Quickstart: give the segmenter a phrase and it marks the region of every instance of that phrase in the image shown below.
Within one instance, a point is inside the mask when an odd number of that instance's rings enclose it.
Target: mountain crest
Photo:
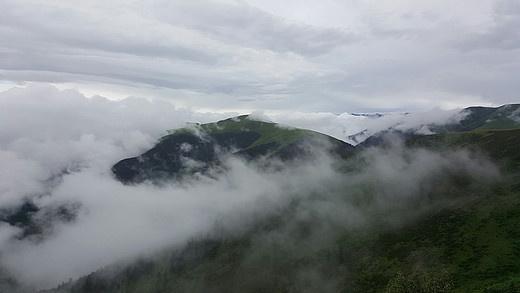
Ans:
[[[138,183],[148,180],[152,181],[174,179],[198,172],[203,172],[209,168],[220,164],[221,156],[238,156],[252,162],[259,158],[289,160],[305,157],[311,155],[308,146],[319,147],[324,149],[333,155],[348,156],[353,152],[354,147],[344,142],[323,134],[308,130],[282,126],[275,123],[255,120],[248,115],[242,115],[213,123],[189,125],[187,127],[175,130],[160,139],[156,146],[137,157],[124,159],[113,166],[112,170],[117,179],[125,183]]]

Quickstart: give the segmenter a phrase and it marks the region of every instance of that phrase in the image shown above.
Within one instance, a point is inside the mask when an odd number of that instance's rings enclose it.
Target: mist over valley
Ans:
[[[409,292],[418,293],[451,292],[507,293],[520,291],[520,65],[520,2],[516,0],[442,1],[437,0],[289,1],[267,0],[167,0],[125,1],[0,0],[0,293],[279,292]]]
[[[440,286],[447,289],[507,286],[515,280],[515,226],[518,186],[518,104],[494,108],[469,108],[459,112],[439,113],[436,117],[447,117],[442,124],[438,118],[427,121],[410,114],[351,116],[371,124],[391,121],[386,129],[374,132],[371,143],[354,145],[321,133],[272,122],[271,117],[259,113],[222,119],[218,122],[187,124],[178,119],[212,118],[188,110],[171,108],[138,99],[116,102],[100,99],[88,99],[77,93],[48,87],[42,88],[59,108],[31,107],[34,88],[10,90],[2,94],[2,110],[19,109],[1,129],[3,170],[1,262],[3,290],[26,292],[48,289],[52,292],[145,292],[271,291],[281,289],[291,291],[388,291],[397,286]],[[498,261],[508,262],[508,275],[475,279],[466,265],[472,259],[474,270],[496,270]],[[75,117],[67,132],[60,127],[63,116],[73,112]],[[20,123],[28,112],[46,124],[35,125]],[[503,252],[497,255],[493,236],[501,240]],[[119,118],[142,117],[136,120]]]

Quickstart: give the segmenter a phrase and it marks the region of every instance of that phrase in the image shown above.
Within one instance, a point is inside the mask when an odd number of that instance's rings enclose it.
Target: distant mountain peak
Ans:
[[[349,140],[357,142],[360,147],[373,146],[382,143],[390,138],[403,137],[408,137],[414,135],[426,135],[438,133],[455,132],[479,130],[500,130],[520,128],[520,104],[507,104],[497,107],[492,107],[474,106],[463,109],[447,120],[443,123],[432,123],[412,124],[407,127],[405,123],[401,122],[389,126],[372,134],[365,130],[348,137]]]

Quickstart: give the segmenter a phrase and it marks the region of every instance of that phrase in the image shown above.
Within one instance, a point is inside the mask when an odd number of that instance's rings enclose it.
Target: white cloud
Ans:
[[[456,122],[463,118],[459,114],[459,110],[443,110],[434,108],[426,111],[418,111],[410,113],[382,113],[380,118],[377,113],[373,113],[374,116],[354,115],[347,113],[338,114],[326,113],[313,113],[295,112],[288,114],[273,116],[270,118],[275,122],[312,130],[324,133],[354,145],[358,144],[370,136],[380,131],[386,130],[390,128],[401,131],[412,131],[423,134],[430,134],[429,130],[427,126],[433,124],[443,124],[449,121]],[[355,137],[349,137],[357,134],[361,134]]]
[[[0,173],[0,200],[5,205],[9,203],[15,204],[24,198],[44,194],[48,191],[42,186],[46,181],[63,173],[91,166],[107,169],[123,157],[136,155],[151,147],[161,135],[166,134],[166,130],[182,126],[186,122],[209,122],[230,114],[201,114],[185,108],[175,108],[171,103],[134,98],[130,98],[119,101],[110,101],[101,97],[86,98],[75,90],[58,91],[55,87],[34,84],[24,88],[13,88],[0,94],[0,155],[5,166]]]
[[[3,256],[2,264],[24,284],[41,288],[55,285],[60,282],[83,275],[114,262],[153,252],[163,248],[182,244],[191,238],[210,231],[218,218],[224,215],[237,213],[253,206],[256,212],[263,213],[258,207],[267,207],[271,202],[277,205],[294,195],[317,188],[333,173],[327,166],[327,160],[321,160],[322,164],[314,164],[293,170],[261,173],[239,161],[229,161],[229,173],[216,180],[207,178],[189,183],[160,187],[144,184],[137,186],[126,186],[114,179],[107,170],[96,168],[85,168],[72,174],[63,176],[61,184],[48,195],[35,200],[35,204],[43,209],[55,207],[68,203],[80,204],[79,212],[74,222],[62,223],[56,221],[53,225],[52,234],[42,241],[35,243],[27,239],[17,241],[6,238],[0,245]],[[239,226],[249,221],[242,219]],[[225,229],[230,229],[229,222]],[[51,269],[49,263],[53,264]]]
[[[2,0],[3,16],[0,22],[0,38],[11,40],[0,45],[0,79],[12,82],[41,82],[74,84],[83,92],[92,92],[94,88],[108,88],[118,96],[143,95],[172,100],[178,105],[222,111],[250,111],[254,110],[315,112],[376,111],[386,109],[405,110],[409,107],[420,109],[445,106],[433,96],[428,104],[408,94],[412,92],[423,97],[431,93],[447,93],[459,106],[470,96],[494,105],[517,101],[518,83],[512,77],[519,75],[518,56],[515,50],[517,34],[513,28],[519,17],[513,2],[502,0],[479,1],[471,5],[442,1],[363,1],[345,2],[331,0],[318,4],[306,0],[286,2],[272,1],[147,1],[143,2],[97,1],[86,3],[51,1],[18,1]]]
[[[43,238],[12,238],[20,233],[20,229],[4,224],[0,225],[0,241],[1,265],[24,284],[44,288],[83,275],[116,261],[169,246],[180,245],[190,238],[209,231],[218,218],[227,230],[246,228],[258,218],[280,210],[293,198],[315,194],[331,196],[331,201],[325,197],[302,207],[300,217],[309,217],[316,214],[335,225],[360,225],[363,221],[366,211],[357,209],[347,202],[339,210],[336,201],[345,200],[345,194],[334,195],[333,191],[358,190],[356,186],[382,181],[386,183],[385,188],[375,187],[381,195],[380,202],[386,202],[385,196],[402,194],[403,198],[416,196],[416,182],[426,184],[431,176],[449,168],[476,176],[494,174],[494,169],[485,161],[460,152],[446,157],[424,151],[404,152],[398,148],[392,153],[369,153],[365,156],[369,164],[349,181],[331,167],[331,161],[325,157],[289,168],[261,170],[237,160],[227,160],[227,172],[211,178],[200,176],[198,180],[158,187],[151,185],[126,186],[114,179],[110,171],[111,165],[123,158],[137,155],[148,149],[168,129],[183,126],[185,122],[204,122],[227,118],[229,114],[200,113],[164,102],[135,98],[113,101],[100,97],[87,98],[75,90],[61,90],[45,85],[32,84],[24,88],[13,88],[0,94],[0,156],[3,166],[0,176],[0,203],[3,207],[20,205],[25,198],[31,198],[34,204],[42,210],[33,217],[44,225]],[[348,133],[367,128],[374,132],[384,126],[409,127],[422,123],[447,119],[452,112],[433,110],[415,115],[394,114],[377,119],[325,113],[295,113],[284,116],[269,116],[257,111],[254,116],[334,134],[341,138]],[[77,214],[72,222],[50,217],[45,213],[63,206],[72,207]],[[414,180],[388,187],[390,182],[408,179]],[[333,220],[326,215],[336,215]],[[403,172],[392,172],[397,168]]]

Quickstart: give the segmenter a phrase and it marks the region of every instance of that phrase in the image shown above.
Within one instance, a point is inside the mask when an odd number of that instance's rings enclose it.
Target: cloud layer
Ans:
[[[176,108],[171,103],[134,98],[114,102],[101,97],[87,98],[73,90],[61,90],[47,85],[32,85],[25,88],[16,88],[0,93],[0,159],[3,165],[0,175],[0,204],[3,209],[16,207],[29,199],[41,210],[31,217],[44,228],[41,237],[19,237],[23,231],[6,223],[0,224],[0,264],[27,286],[48,287],[88,273],[116,261],[169,246],[180,245],[192,237],[208,232],[218,219],[228,230],[244,229],[255,219],[280,210],[295,198],[303,198],[310,205],[303,205],[298,217],[317,216],[336,225],[361,225],[370,210],[387,206],[396,199],[422,201],[436,185],[434,180],[441,174],[453,172],[480,179],[496,175],[496,170],[489,162],[462,152],[451,154],[435,154],[423,150],[405,151],[398,146],[391,150],[367,152],[362,159],[366,165],[348,178],[336,171],[333,162],[323,155],[314,161],[278,169],[261,170],[237,160],[227,161],[227,173],[181,184],[158,187],[151,185],[126,186],[115,180],[109,168],[120,159],[137,155],[150,148],[167,129],[183,126],[185,121],[204,122],[227,118],[230,114],[199,113],[186,108]],[[386,123],[406,126],[421,124],[426,120],[447,119],[452,112],[433,111],[422,115],[391,115],[378,121],[365,117],[322,113],[269,117],[289,124],[324,130],[341,136],[362,128],[377,129]],[[360,186],[371,186],[374,203],[362,210],[351,204],[355,198],[368,196]],[[61,207],[66,207],[76,216],[68,220],[59,211]]]
[[[23,1],[1,0],[3,12],[0,22],[0,38],[9,41],[0,44],[0,79],[8,83],[45,82],[74,87],[83,92],[101,92],[109,97],[117,98],[136,94],[172,100],[178,105],[212,110],[248,112],[252,110],[317,112],[344,112],[427,109],[437,107],[448,109],[473,105],[497,105],[517,101],[519,64],[517,24],[519,20],[518,6],[514,0],[486,0],[470,5],[440,1],[385,1],[384,5],[377,1],[348,2],[329,0],[317,4],[304,0],[281,4],[276,1],[226,1],[222,0],[182,1],[91,1],[87,3],[37,0]]]
[[[3,193],[0,199],[2,205],[8,205],[11,199],[34,195],[44,189],[38,184],[62,174],[86,167],[107,168],[123,157],[136,155],[151,147],[160,136],[166,134],[166,130],[182,126],[187,122],[206,122],[226,118],[229,114],[196,113],[186,108],[175,108],[171,103],[158,101],[154,102],[139,98],[130,98],[115,102],[102,97],[87,98],[73,90],[60,91],[54,87],[45,85],[33,85],[26,88],[16,88],[0,93],[0,155],[8,168],[3,168],[0,173]]]

